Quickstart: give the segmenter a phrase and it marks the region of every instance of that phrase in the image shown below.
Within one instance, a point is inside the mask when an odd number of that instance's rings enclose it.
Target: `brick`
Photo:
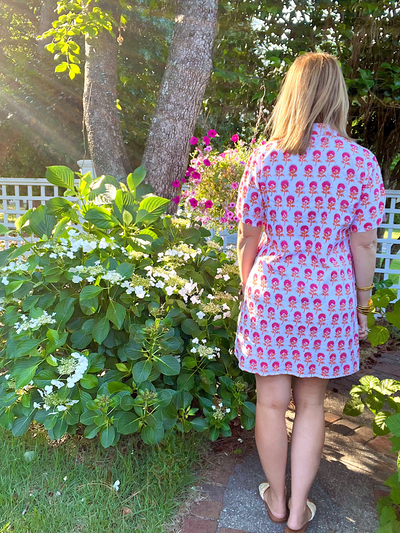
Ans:
[[[204,492],[206,492],[207,499],[213,501],[223,501],[224,494],[226,486],[215,485],[215,484],[204,483],[201,487]]]
[[[392,447],[392,444],[387,435],[383,436],[379,436],[370,441],[367,445],[374,450],[379,452],[382,453],[389,453]]]
[[[247,533],[247,531],[243,531],[243,529],[230,529],[227,527],[221,527],[221,530],[220,528],[219,533]]]
[[[339,416],[331,412],[325,412],[325,420],[326,424],[330,424],[340,420],[341,416]]]
[[[214,519],[219,519],[222,509],[223,505],[221,501],[202,500],[195,503],[191,506],[191,513],[198,517]]]
[[[335,422],[330,425],[329,428],[334,431],[340,434],[345,436],[349,435],[353,435],[355,433],[355,429],[359,427],[361,425],[345,419],[341,419],[341,420]]]
[[[385,362],[386,363],[378,363],[375,368],[378,371],[386,373],[390,375],[395,374],[396,371],[398,371],[398,366],[393,364],[389,364]]]
[[[221,485],[227,485],[232,474],[232,468],[217,468],[205,474],[205,480],[210,483],[215,483]]]
[[[181,533],[217,533],[218,523],[216,520],[211,520],[189,516],[185,520],[181,529]]]
[[[347,436],[353,441],[358,442],[364,444],[365,444],[369,441],[374,438],[374,433],[372,429],[364,426],[361,427],[355,430],[354,434]]]
[[[386,489],[375,489],[374,492],[374,496],[376,501],[377,501],[382,497],[388,496],[390,494],[390,490]]]

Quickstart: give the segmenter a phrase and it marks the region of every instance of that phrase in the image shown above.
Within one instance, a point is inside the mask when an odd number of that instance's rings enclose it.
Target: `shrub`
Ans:
[[[29,211],[16,222],[16,231],[32,242],[0,253],[1,342],[0,361],[0,424],[17,436],[23,434],[33,420],[43,425],[53,441],[84,426],[84,436],[90,439],[98,435],[104,447],[114,446],[122,435],[140,432],[143,441],[149,444],[157,443],[172,431],[209,430],[211,439],[230,434],[229,422],[239,415],[245,429],[254,426],[254,385],[245,381],[232,351],[239,305],[238,300],[239,277],[234,260],[221,251],[218,239],[208,241],[209,232],[200,225],[192,227],[187,219],[164,215],[170,201],[154,196],[149,185],[143,183],[145,172],[141,167],[127,178],[127,187],[108,175],[93,181],[90,174],[83,175],[76,184],[74,173],[66,167],[49,167],[46,176],[49,182],[66,189],[64,197],[50,199],[46,205]]]
[[[359,384],[354,386],[350,392],[352,398],[345,406],[344,413],[350,416],[358,416],[363,412],[365,405],[374,415],[373,431],[375,435],[385,435],[391,433],[390,439],[393,444],[392,450],[397,452],[400,458],[400,397],[398,393],[400,389],[400,382],[390,379],[380,380],[373,376],[362,376]],[[376,533],[396,532],[400,530],[400,465],[398,460],[398,471],[388,478],[385,484],[392,489],[388,496],[380,498],[377,508],[380,518],[380,526]]]
[[[392,335],[397,335],[400,328],[400,299],[397,299],[397,291],[388,288],[393,282],[389,280],[376,282],[377,291],[371,296],[374,305],[374,309],[368,316],[367,321],[367,325],[369,329],[368,338],[372,346],[382,345],[386,343]],[[379,323],[375,322],[378,317]],[[381,321],[383,317],[384,322]]]

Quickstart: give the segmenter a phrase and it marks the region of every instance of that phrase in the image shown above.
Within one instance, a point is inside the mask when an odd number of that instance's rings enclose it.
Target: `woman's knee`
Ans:
[[[300,410],[312,408],[313,409],[319,408],[323,409],[326,389],[328,380],[324,380],[320,378],[296,378],[293,389],[293,397],[296,408],[296,410]]]
[[[278,412],[285,413],[291,398],[291,382],[290,377],[285,375],[279,376],[264,376],[262,377],[257,375],[256,379],[257,385],[257,406]]]

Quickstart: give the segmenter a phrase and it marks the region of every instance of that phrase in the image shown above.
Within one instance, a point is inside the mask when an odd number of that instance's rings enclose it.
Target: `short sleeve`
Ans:
[[[236,207],[236,217],[245,224],[253,226],[260,226],[263,224],[264,210],[264,203],[262,194],[259,185],[259,178],[261,173],[259,157],[256,150],[250,157],[245,168],[242,178],[239,185]]]
[[[386,195],[381,172],[379,165],[374,157],[370,163],[365,177],[362,183],[361,192],[359,200],[351,227],[351,232],[365,232],[377,228],[383,222],[385,215],[385,201]]]

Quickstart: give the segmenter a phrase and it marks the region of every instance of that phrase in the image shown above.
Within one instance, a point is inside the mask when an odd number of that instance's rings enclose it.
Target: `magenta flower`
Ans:
[[[204,150],[206,152],[210,152],[212,150],[212,146],[210,145],[209,145],[205,147]]]
[[[232,136],[231,140],[235,143],[239,141],[239,136],[240,135],[236,134]]]
[[[198,202],[195,198],[191,198],[189,201],[190,205],[194,208],[196,208],[198,204]]]
[[[185,177],[181,179],[181,183],[186,183],[186,181],[187,181]]]
[[[251,144],[257,143],[256,142],[256,138],[254,138],[251,140]]]
[[[209,145],[210,143],[210,138],[206,136],[204,136],[203,141],[203,142],[205,145]]]
[[[193,136],[192,138],[191,136],[190,143],[190,144],[194,146],[195,145],[197,144],[198,140],[198,138],[197,138]]]
[[[231,184],[231,188],[233,189],[237,189],[238,187],[238,182],[235,182]]]
[[[180,196],[177,196],[172,199],[172,200],[175,204],[179,204],[180,198]]]
[[[188,167],[187,171],[189,174],[189,175],[195,170],[194,168],[190,166],[191,167]]]
[[[212,208],[213,204],[214,203],[210,200],[207,200],[204,205],[205,205],[205,208],[208,209]]]
[[[201,174],[199,172],[195,171],[192,174],[192,179],[196,180],[201,178]]]
[[[178,180],[174,180],[176,181],[172,182],[172,186],[176,188],[179,187],[180,187],[180,181]]]
[[[208,131],[207,135],[212,138],[216,137],[217,133],[215,130],[212,129]]]
[[[264,139],[261,144],[264,145],[266,144],[266,142]]]
[[[207,165],[207,167],[211,165],[211,162],[207,159],[206,158],[203,162],[206,167]]]
[[[228,211],[227,213],[227,217],[228,219],[232,219],[234,217],[234,213],[232,211]]]
[[[232,201],[229,205],[229,208],[234,208],[236,204],[233,202]]]
[[[236,216],[234,216],[233,219],[233,221],[238,222],[239,220],[240,219]]]

